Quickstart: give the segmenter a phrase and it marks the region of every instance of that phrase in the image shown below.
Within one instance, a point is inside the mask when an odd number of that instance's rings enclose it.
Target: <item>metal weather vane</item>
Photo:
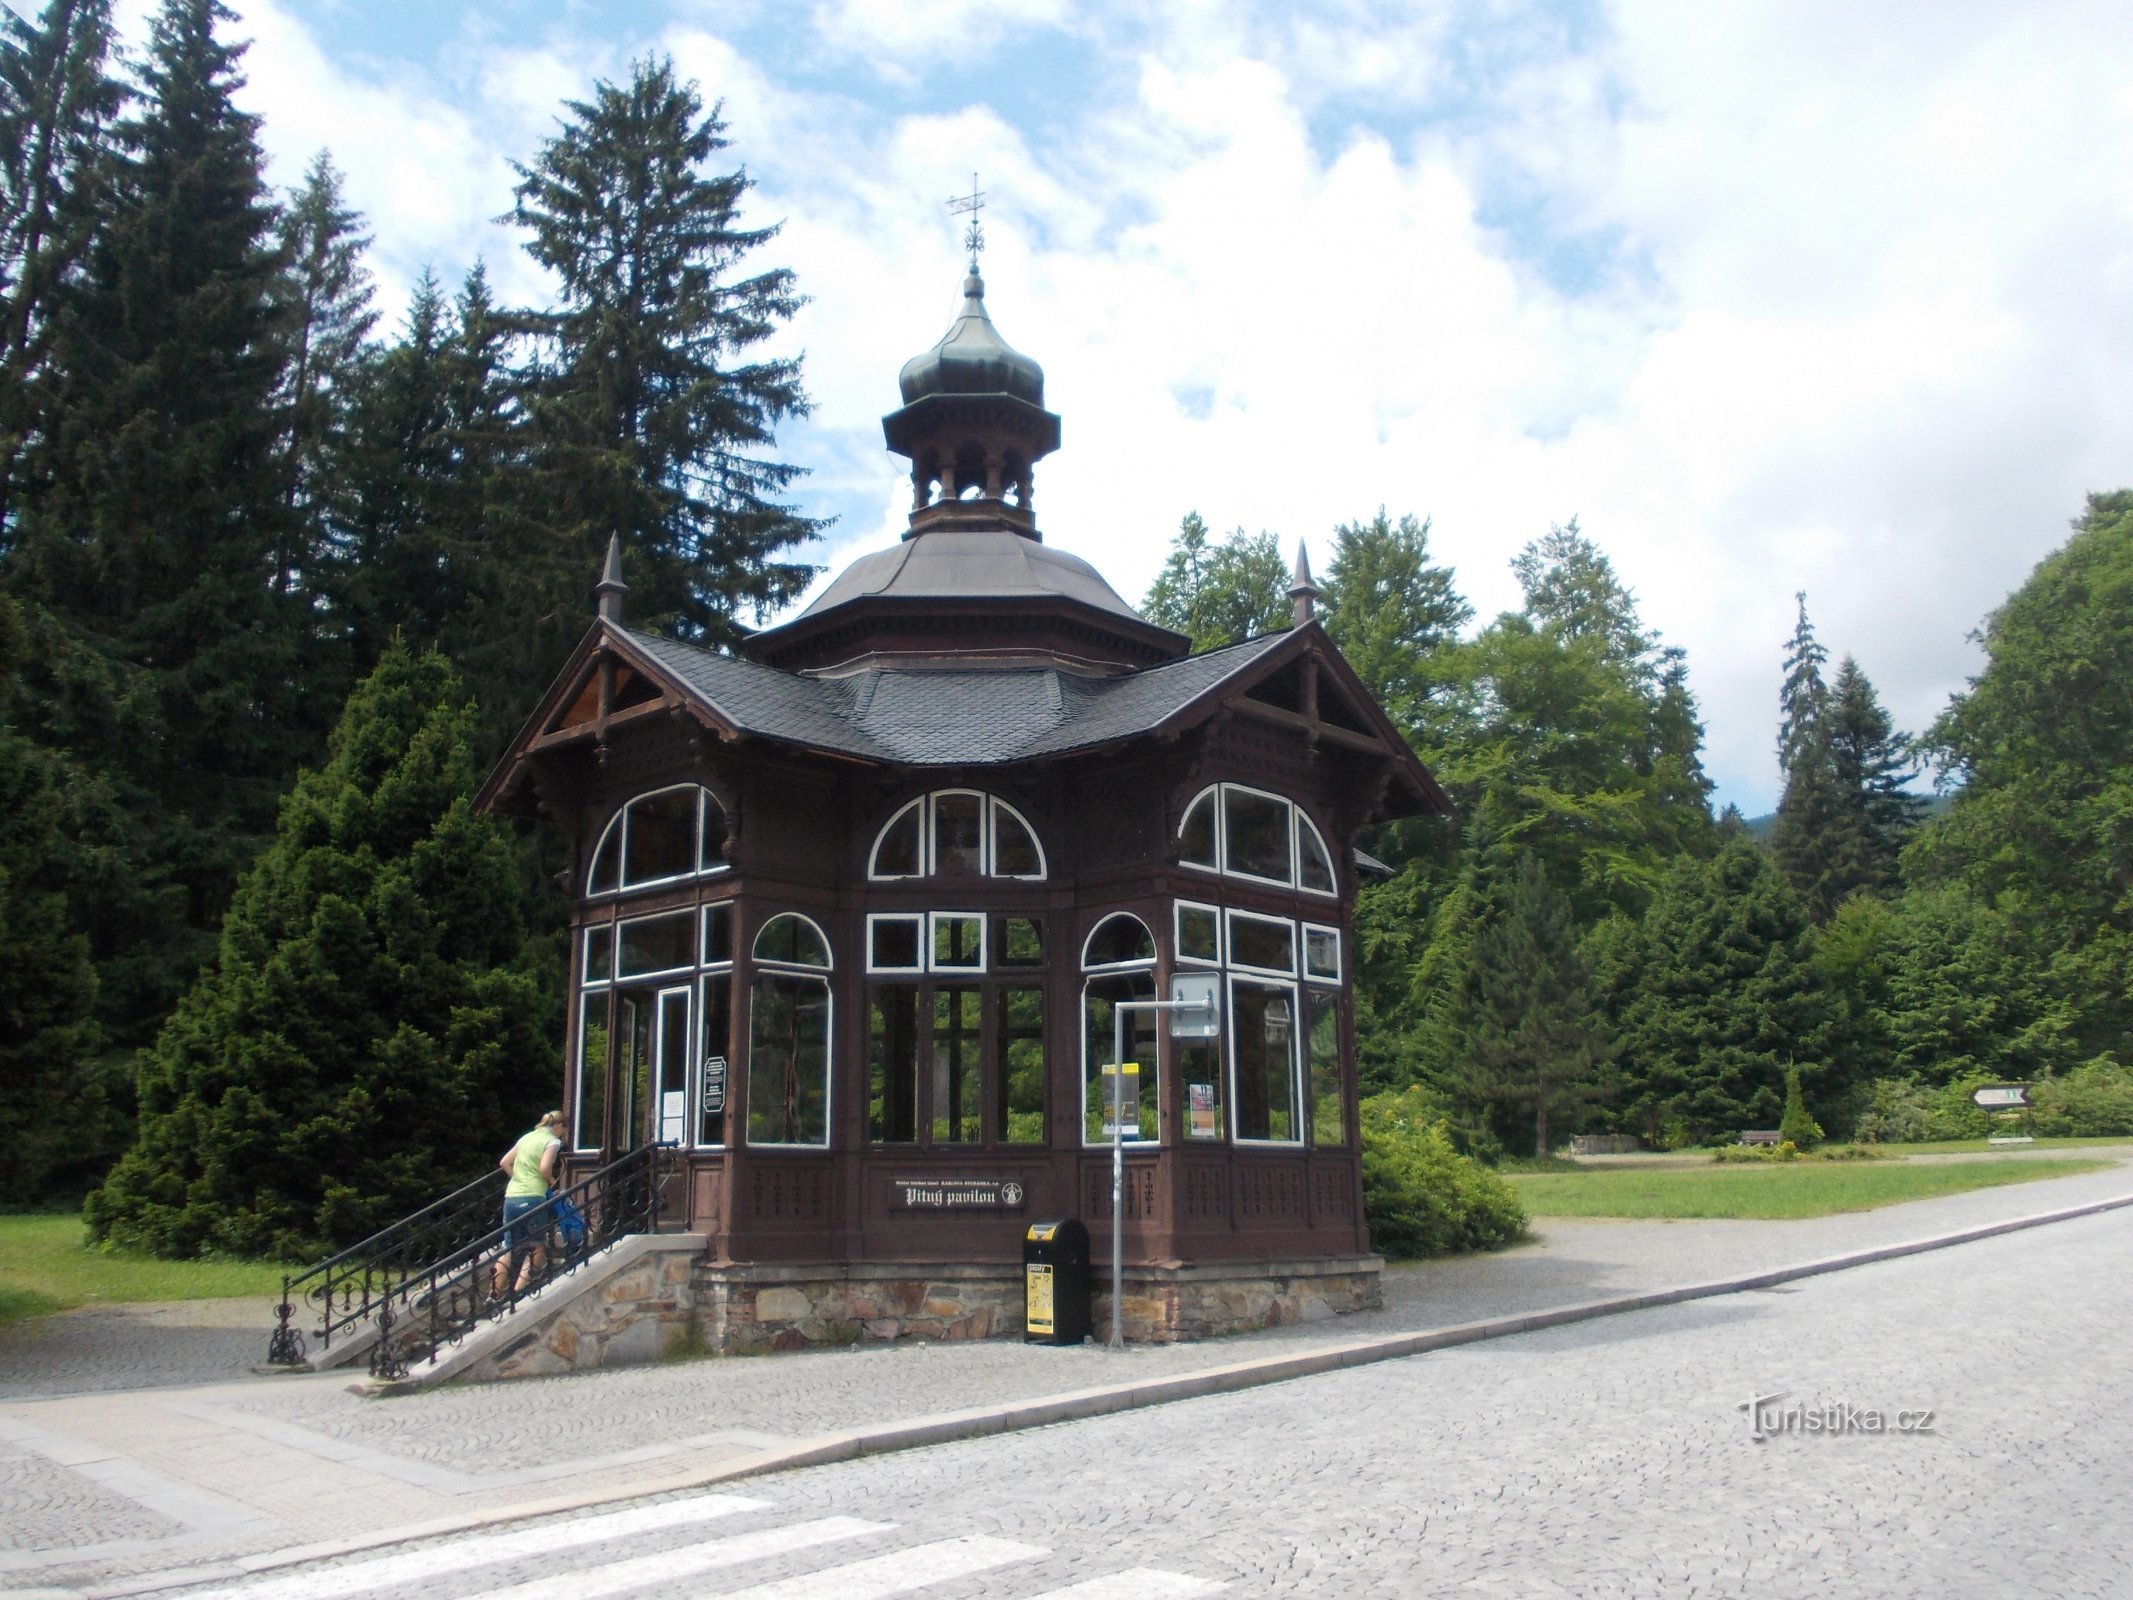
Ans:
[[[969,218],[963,241],[970,254],[970,270],[974,275],[978,270],[978,258],[984,246],[983,230],[977,215],[985,206],[984,192],[978,188],[977,174],[973,172],[971,193],[967,196],[952,197],[946,202],[952,214]]]

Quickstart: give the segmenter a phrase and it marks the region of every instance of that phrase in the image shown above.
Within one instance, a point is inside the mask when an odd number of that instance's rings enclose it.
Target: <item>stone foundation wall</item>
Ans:
[[[691,1353],[742,1355],[914,1338],[948,1341],[1020,1337],[1024,1328],[1023,1276],[1018,1266],[717,1265],[706,1260],[702,1235],[669,1235],[629,1240],[605,1269],[562,1283],[522,1309],[523,1332],[507,1328],[490,1348],[465,1350],[427,1381],[485,1381],[638,1364]],[[1134,1342],[1176,1342],[1320,1320],[1380,1306],[1380,1259],[1355,1257],[1330,1261],[1234,1263],[1127,1269],[1123,1331]],[[1098,1273],[1091,1336],[1107,1338],[1110,1313],[1107,1273]]]

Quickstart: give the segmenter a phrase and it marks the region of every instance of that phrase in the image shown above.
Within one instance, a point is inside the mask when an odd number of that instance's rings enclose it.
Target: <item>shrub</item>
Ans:
[[[2133,1136],[2133,1071],[2104,1054],[2056,1077],[2041,1078],[2033,1085],[2030,1127],[2039,1135],[2065,1137]]]
[[[1364,1201],[1374,1249],[1391,1258],[1407,1259],[1505,1247],[1525,1233],[1528,1215],[1509,1186],[1498,1174],[1457,1152],[1445,1121],[1429,1116],[1430,1104],[1421,1090],[1374,1094],[1361,1102]]]
[[[1823,1130],[1806,1108],[1800,1084],[1800,1075],[1798,1066],[1788,1062],[1784,1072],[1786,1091],[1779,1127],[1780,1139],[1800,1149],[1810,1148],[1823,1138]]]

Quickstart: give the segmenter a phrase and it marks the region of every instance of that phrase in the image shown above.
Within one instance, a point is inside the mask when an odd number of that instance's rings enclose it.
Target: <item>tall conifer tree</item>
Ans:
[[[1828,656],[1815,635],[1802,592],[1796,595],[1798,609],[1795,630],[1785,653],[1778,749],[1783,788],[1771,835],[1771,851],[1791,887],[1806,900],[1816,922],[1825,921],[1848,891],[1835,860],[1843,806],[1827,724],[1829,692],[1822,673]]]
[[[35,22],[0,9],[0,555],[6,552],[16,511],[16,473],[35,421],[44,382],[53,304],[66,277],[82,263],[98,219],[102,183],[108,169],[110,127],[124,94],[108,69],[113,35],[110,0],[50,0]]]
[[[214,0],[167,0],[154,19],[133,114],[119,125],[104,218],[83,267],[68,278],[52,310],[47,425],[32,439],[30,483],[8,572],[40,644],[29,665],[25,717],[33,737],[72,750],[111,791],[113,809],[134,831],[92,926],[101,964],[127,966],[125,981],[105,985],[109,1019],[122,1041],[143,1038],[203,955],[235,877],[271,825],[276,796],[299,762],[316,753],[326,717],[309,599],[284,582],[289,512],[278,403],[288,346],[282,266],[254,119],[233,105],[242,48],[216,37],[230,14]]]
[[[585,585],[612,534],[622,537],[636,618],[681,637],[714,643],[732,640],[735,611],[762,614],[798,593],[812,571],[789,556],[820,527],[782,500],[802,471],[771,456],[777,426],[808,411],[797,359],[765,356],[761,347],[802,303],[789,269],[743,270],[778,229],[742,227],[738,213],[751,183],[743,171],[710,172],[709,162],[728,145],[725,123],[663,59],[636,62],[626,84],[598,83],[590,100],[569,103],[564,128],[522,167],[511,218],[528,231],[527,251],[559,284],[559,304],[514,317],[533,347],[525,385],[531,472],[511,563],[520,644],[530,662],[553,663],[581,631]]]

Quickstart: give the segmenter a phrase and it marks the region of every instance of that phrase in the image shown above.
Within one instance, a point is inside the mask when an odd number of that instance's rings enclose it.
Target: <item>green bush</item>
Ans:
[[[1391,1258],[1409,1259],[1508,1246],[1525,1232],[1528,1215],[1512,1190],[1498,1174],[1456,1151],[1447,1123],[1430,1115],[1432,1106],[1422,1090],[1374,1094],[1361,1102],[1362,1162],[1365,1206],[1374,1249]]]
[[[1822,1141],[1823,1129],[1806,1108],[1800,1084],[1800,1073],[1797,1065],[1788,1062],[1784,1072],[1786,1092],[1779,1128],[1781,1140],[1801,1149],[1807,1149]]]
[[[2095,1058],[2059,1076],[2039,1079],[2032,1085],[2031,1131],[2045,1137],[2096,1137],[2133,1134],[2133,1071],[2106,1055]]]

